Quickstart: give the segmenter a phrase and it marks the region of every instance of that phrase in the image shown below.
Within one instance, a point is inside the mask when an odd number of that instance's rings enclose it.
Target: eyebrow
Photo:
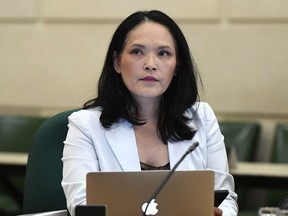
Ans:
[[[171,46],[167,45],[164,45],[160,46],[156,49],[169,49],[173,50],[173,48]],[[130,48],[131,47],[135,47],[144,48],[146,47],[144,45],[135,43],[136,44],[131,44]],[[176,50],[175,47],[174,49]]]

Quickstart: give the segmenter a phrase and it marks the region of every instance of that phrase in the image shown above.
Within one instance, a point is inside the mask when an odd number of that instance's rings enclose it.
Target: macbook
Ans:
[[[214,175],[213,171],[176,171],[162,189],[155,199],[149,202],[152,195],[159,187],[163,179],[165,178],[169,171],[160,170],[158,171],[120,172],[95,172],[87,174],[87,205],[106,205],[106,216],[141,216],[146,209],[146,215],[165,216],[173,216],[177,215],[186,216],[192,215],[203,216],[209,216],[213,215],[214,201]]]

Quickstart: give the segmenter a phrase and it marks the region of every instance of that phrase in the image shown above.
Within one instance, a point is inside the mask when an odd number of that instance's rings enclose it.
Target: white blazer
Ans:
[[[75,205],[86,204],[86,175],[88,172],[105,171],[141,171],[140,163],[133,126],[125,120],[122,120],[106,130],[102,125],[99,119],[101,112],[101,108],[92,108],[94,109],[82,110],[72,113],[69,119],[69,129],[65,142],[62,161],[63,161],[63,177],[62,184],[67,201],[67,208],[73,216]],[[198,141],[200,145],[192,153],[187,156],[176,170],[201,170],[210,169],[215,172],[215,189],[226,189],[230,191],[229,195],[220,207],[224,211],[223,215],[232,216],[237,215],[238,207],[236,202],[237,196],[234,190],[234,182],[233,178],[229,173],[227,159],[223,137],[220,131],[219,126],[214,113],[210,106],[206,103],[201,102],[188,109],[185,115],[192,117],[194,115],[193,119],[189,124],[198,130],[192,140],[177,142],[168,142],[168,146],[170,166],[173,167],[192,143]]]

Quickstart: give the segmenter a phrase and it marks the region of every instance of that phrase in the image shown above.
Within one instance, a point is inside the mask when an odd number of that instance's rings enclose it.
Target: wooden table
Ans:
[[[230,173],[234,176],[236,188],[242,187],[261,188],[269,188],[288,189],[288,164],[271,163],[253,162],[238,162],[235,168],[231,169],[230,167]]]
[[[28,153],[24,153],[4,152],[0,152],[0,165],[12,165],[10,166],[17,165],[26,166],[28,157]]]

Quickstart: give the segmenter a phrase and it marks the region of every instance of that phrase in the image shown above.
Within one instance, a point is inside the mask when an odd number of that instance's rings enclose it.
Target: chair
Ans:
[[[288,163],[288,159],[287,155],[288,151],[288,124],[277,124],[275,130],[274,141],[271,159],[272,164],[273,163]]]
[[[31,144],[32,138],[37,128],[47,119],[43,117],[31,116],[5,115],[0,116],[0,152],[28,152]],[[9,175],[5,175],[0,172],[0,196],[1,204],[0,209],[1,215],[11,214],[15,214],[21,212],[23,200],[23,195],[25,174],[17,171],[11,171]]]
[[[255,159],[255,155],[259,136],[260,132],[260,126],[258,123],[254,122],[237,122],[221,121],[223,122],[219,122],[220,129],[224,137],[226,148],[233,148],[233,146],[236,150],[237,155],[237,159],[240,161],[254,161]]]
[[[1,116],[0,119],[0,150],[2,151],[13,152],[28,152],[30,147],[31,141],[34,134],[37,129],[37,128],[47,119],[43,117],[25,116]]]
[[[288,156],[287,158],[288,152],[288,124],[281,123],[276,125],[274,133],[274,138],[271,157],[271,163],[288,163]],[[277,206],[277,202],[283,197],[288,196],[288,190],[284,190],[270,189],[271,190],[267,190],[267,194],[266,195],[267,201],[266,205],[273,206]]]
[[[246,161],[248,162],[255,161],[256,151],[257,146],[260,132],[260,124],[256,122],[250,122],[228,121],[220,121],[219,123],[220,129],[224,137],[224,140],[228,155],[234,147],[237,156],[237,160],[242,161]],[[255,210],[251,210],[246,206],[248,206],[247,201],[252,190],[243,188],[237,189],[236,187],[236,191],[238,195],[238,203],[240,211],[239,212],[239,216],[248,216],[255,215]]]
[[[33,138],[32,145],[29,154],[26,174],[24,194],[23,211],[24,214],[52,211],[67,209],[66,204],[66,199],[61,185],[62,175],[62,160],[61,162],[63,147],[63,141],[65,140],[68,129],[67,125],[68,123],[68,116],[76,110],[70,110],[58,114],[45,121],[37,131]]]

